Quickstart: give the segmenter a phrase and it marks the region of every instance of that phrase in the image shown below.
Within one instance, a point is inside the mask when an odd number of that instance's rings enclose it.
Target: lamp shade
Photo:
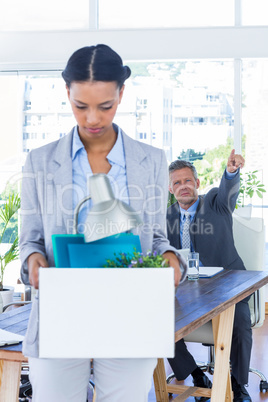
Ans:
[[[79,211],[81,207],[87,200],[92,199],[92,203],[93,205],[87,216],[85,223],[84,237],[86,242],[90,242],[130,230],[142,224],[141,218],[131,206],[126,203],[115,198],[109,179],[106,174],[94,174],[89,178],[90,196],[85,197],[77,206],[75,210],[75,229],[77,234],[78,218]]]

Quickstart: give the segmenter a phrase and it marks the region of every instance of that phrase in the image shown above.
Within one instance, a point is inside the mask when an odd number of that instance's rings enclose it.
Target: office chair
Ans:
[[[261,218],[252,218],[248,219],[242,218],[234,213],[233,218],[233,228],[234,242],[239,255],[242,259],[247,270],[263,270],[264,266],[265,232],[264,220]],[[204,371],[207,371],[213,375],[215,356],[214,343],[212,327],[212,322],[210,321],[183,338],[187,342],[197,342],[209,347],[208,354],[208,363],[203,363],[197,362],[198,366]],[[263,325],[265,317],[265,308],[264,289],[261,288],[254,293],[249,300],[249,304],[251,316],[251,324],[252,328],[257,328]],[[250,367],[249,371],[256,374],[260,377],[260,391],[268,391],[268,383],[266,378],[263,373],[256,369]],[[172,372],[166,379],[168,384],[169,384],[175,376]]]

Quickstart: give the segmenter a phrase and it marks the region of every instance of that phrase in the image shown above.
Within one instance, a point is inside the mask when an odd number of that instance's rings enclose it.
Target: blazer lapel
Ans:
[[[180,209],[177,201],[176,203],[172,205],[172,211],[170,223],[172,229],[171,234],[171,243],[175,248],[180,249],[181,249],[180,229],[180,222],[181,216]]]
[[[60,206],[57,210],[58,215],[57,219],[62,221],[64,225],[67,232],[70,232],[68,221],[73,218],[73,214],[72,173],[72,160],[71,155],[73,134],[73,130],[58,143],[55,155],[54,164],[55,162],[54,181],[55,189]]]
[[[149,170],[147,167],[147,158],[146,154],[143,149],[137,141],[134,141],[129,137],[122,131],[123,142],[124,146],[126,165],[126,169],[128,188],[129,194],[130,204],[138,214],[142,215],[144,207],[144,190],[148,184],[149,180]]]
[[[197,230],[199,223],[200,214],[202,214],[204,202],[204,196],[202,195],[200,196],[199,197],[199,203],[196,210],[193,220],[191,223],[190,228],[190,235],[194,250],[196,249],[195,233],[196,233],[199,231]],[[196,216],[198,216],[199,214],[199,217]]]

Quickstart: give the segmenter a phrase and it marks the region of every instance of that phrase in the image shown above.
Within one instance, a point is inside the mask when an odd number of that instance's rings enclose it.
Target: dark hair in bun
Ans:
[[[70,87],[71,83],[75,81],[77,82],[86,81],[100,81],[109,82],[113,81],[117,82],[119,88],[121,89],[126,79],[131,75],[131,71],[129,67],[123,65],[121,57],[113,50],[109,46],[102,44],[94,46],[89,46],[76,50],[69,59],[65,68],[61,75],[65,81],[67,86]]]

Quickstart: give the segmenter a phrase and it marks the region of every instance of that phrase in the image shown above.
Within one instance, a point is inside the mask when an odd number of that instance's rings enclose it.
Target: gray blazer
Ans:
[[[52,247],[51,234],[73,233],[72,182],[72,161],[71,156],[73,129],[69,134],[61,139],[34,150],[29,153],[24,167],[21,198],[21,205],[22,227],[20,239],[21,276],[24,283],[29,284],[27,261],[28,256],[35,252],[43,253],[51,267],[55,266]],[[168,191],[168,170],[164,151],[134,140],[123,133],[123,141],[125,153],[127,179],[130,204],[140,215],[143,222],[142,226],[132,231],[139,235],[143,254],[149,250],[156,251],[161,254],[169,250],[173,251],[180,257],[176,249],[170,245],[166,237],[166,210]],[[32,310],[22,352],[27,356],[38,356],[39,345],[38,340],[38,292]],[[186,271],[184,261],[181,265],[184,279]]]

